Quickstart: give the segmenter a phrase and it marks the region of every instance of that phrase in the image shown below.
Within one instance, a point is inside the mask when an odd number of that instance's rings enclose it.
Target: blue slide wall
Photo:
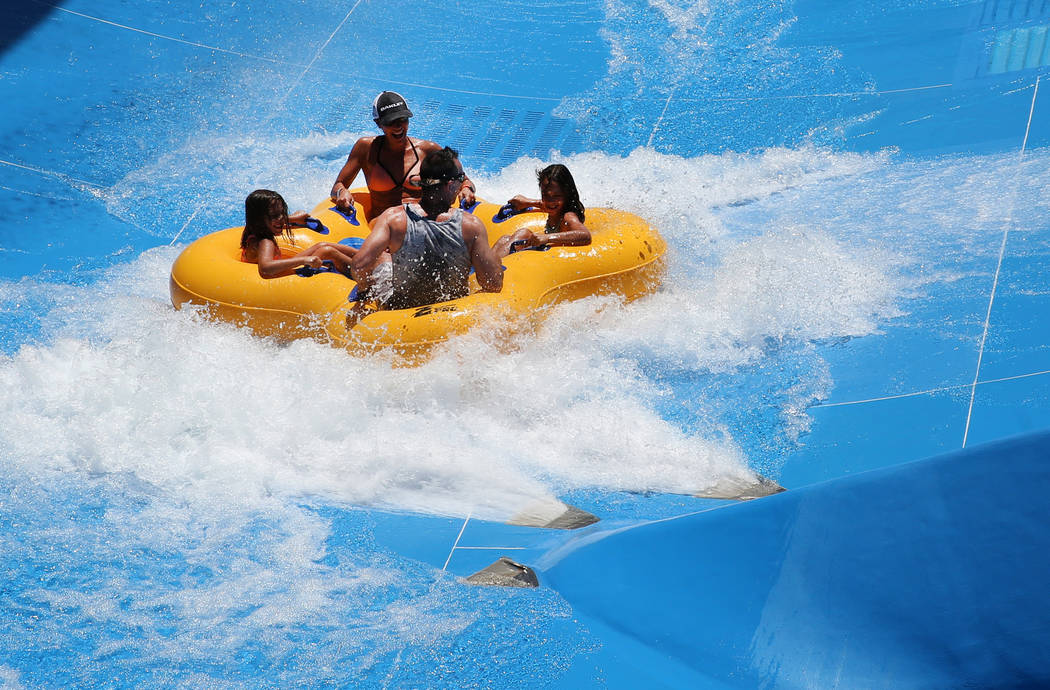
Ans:
[[[766,498],[683,517],[594,534],[547,556],[544,576],[579,611],[666,655],[654,675],[673,685],[692,683],[746,687],[1035,687],[1050,684],[1050,638],[1046,634],[1050,605],[1045,586],[1050,579],[1050,502],[1050,433],[1041,433],[818,484]]]

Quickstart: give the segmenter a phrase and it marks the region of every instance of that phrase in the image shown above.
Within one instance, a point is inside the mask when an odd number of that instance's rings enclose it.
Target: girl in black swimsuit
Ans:
[[[541,199],[532,199],[519,195],[507,202],[518,212],[537,207],[548,214],[543,233],[535,233],[525,227],[510,235],[505,235],[497,240],[494,246],[497,256],[502,257],[514,252],[518,248],[558,246],[581,246],[591,244],[591,234],[584,224],[585,210],[578,193],[574,179],[565,165],[555,164],[538,171],[537,175],[541,193]]]

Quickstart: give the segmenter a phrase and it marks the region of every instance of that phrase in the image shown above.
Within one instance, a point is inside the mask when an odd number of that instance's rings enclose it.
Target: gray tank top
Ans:
[[[391,309],[409,308],[462,297],[468,294],[468,277],[471,266],[469,252],[462,234],[462,209],[451,209],[449,219],[439,222],[426,217],[421,207],[415,204],[406,204],[407,225],[405,238],[400,248],[392,254],[392,280],[393,294],[384,306]]]

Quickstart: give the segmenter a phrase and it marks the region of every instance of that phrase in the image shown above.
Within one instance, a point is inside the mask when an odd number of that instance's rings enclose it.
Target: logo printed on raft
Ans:
[[[426,316],[434,313],[443,312],[454,312],[458,311],[457,307],[449,305],[443,306],[438,306],[429,305],[418,308],[413,315],[413,318],[417,318],[422,316]]]

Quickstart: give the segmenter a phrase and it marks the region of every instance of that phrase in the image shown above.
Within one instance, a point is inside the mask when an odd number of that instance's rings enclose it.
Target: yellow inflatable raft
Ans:
[[[288,339],[313,337],[361,354],[390,349],[409,361],[419,361],[436,345],[487,320],[529,329],[550,305],[587,296],[614,294],[630,300],[654,291],[662,278],[666,245],[658,233],[637,216],[611,209],[587,208],[586,223],[593,236],[589,246],[519,251],[504,258],[504,286],[501,293],[481,293],[471,276],[472,295],[428,306],[370,313],[348,330],[347,321],[354,281],[333,271],[268,279],[259,277],[257,265],[240,260],[241,226],[215,232],[193,242],[175,259],[170,278],[171,300],[177,310],[186,304],[206,305],[211,316],[251,328],[257,334]],[[319,241],[357,243],[369,234],[366,218],[367,191],[355,190],[355,208],[352,214],[339,213],[327,199],[310,213],[324,225],[318,229],[296,228],[293,244],[280,239],[282,255],[291,256]],[[528,212],[506,217],[500,206],[482,202],[470,210],[485,223],[491,242],[524,226],[542,231],[545,214]]]

